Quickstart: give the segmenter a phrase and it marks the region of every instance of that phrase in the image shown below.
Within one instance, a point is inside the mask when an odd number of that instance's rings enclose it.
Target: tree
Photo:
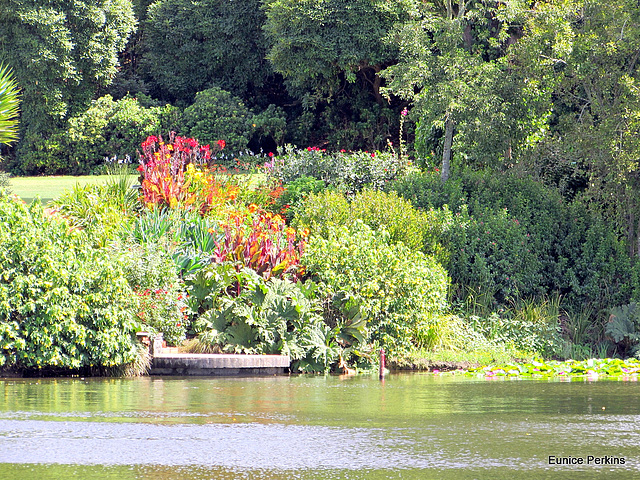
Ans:
[[[354,83],[357,78],[365,82],[377,102],[383,104],[383,99],[380,93],[381,79],[378,74],[384,67],[396,61],[397,48],[384,40],[396,23],[408,19],[408,14],[413,8],[412,0],[358,0],[347,2],[340,0],[267,0],[265,6],[267,19],[263,29],[270,46],[267,56],[276,71],[281,74],[294,94],[299,97],[312,90],[319,98],[330,98],[336,95],[344,81]]]
[[[204,0],[196,2],[189,0],[159,0],[149,6],[144,27],[144,53],[141,62],[150,76],[150,83],[156,87],[156,95],[190,104],[197,92],[216,86],[243,98],[250,97],[272,79],[274,73],[265,58],[266,48],[261,28],[265,19],[260,0]]]
[[[0,144],[9,144],[14,142],[18,138],[18,134],[17,130],[18,124],[17,118],[19,113],[19,89],[11,71],[8,67],[0,65]]]
[[[524,8],[516,2],[507,5],[499,1],[449,1],[443,2],[424,2],[412,21],[403,24],[397,35],[400,52],[398,63],[384,70],[381,75],[390,81],[386,93],[398,95],[413,102],[413,115],[418,121],[416,135],[425,137],[434,128],[443,131],[442,162],[442,181],[448,180],[453,149],[469,161],[482,165],[513,163],[515,154],[544,123],[545,115],[548,110],[548,93],[527,83],[527,79],[510,54],[510,45],[516,42],[521,32],[517,26],[522,20]]]
[[[551,124],[551,134],[538,158],[540,175],[548,179],[551,173],[564,172],[562,181],[567,182],[573,177],[584,177],[584,192],[593,208],[617,222],[618,234],[626,237],[630,253],[640,255],[640,117],[640,11],[635,0],[614,0],[607,2],[592,0],[567,0],[548,4],[544,10],[529,18],[525,29],[532,34],[524,38],[521,47],[543,59],[553,66],[554,82],[554,114]]]
[[[21,139],[18,145],[18,170],[31,173],[55,171],[61,166],[49,168],[45,140],[54,131],[63,127],[65,119],[84,110],[100,88],[108,85],[115,74],[118,61],[117,54],[126,44],[129,34],[134,30],[135,22],[131,2],[127,0],[76,0],[72,2],[61,0],[3,0],[0,4],[0,58],[12,68],[22,89]]]

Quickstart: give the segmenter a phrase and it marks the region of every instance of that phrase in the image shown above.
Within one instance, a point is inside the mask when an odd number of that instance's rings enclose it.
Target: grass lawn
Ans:
[[[25,202],[30,203],[36,196],[40,196],[43,204],[44,204],[57,197],[66,189],[72,189],[77,183],[82,184],[97,184],[104,183],[110,177],[107,175],[94,175],[92,176],[50,176],[28,177],[14,177],[10,178],[10,188],[13,193],[21,197]],[[132,181],[137,184],[137,175],[131,175]]]

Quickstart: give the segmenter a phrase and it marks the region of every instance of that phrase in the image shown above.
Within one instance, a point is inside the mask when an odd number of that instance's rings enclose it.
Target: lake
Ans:
[[[223,478],[308,479],[367,479],[412,478],[428,479],[521,478],[550,479],[638,478],[640,474],[640,384],[636,381],[575,379],[571,381],[486,379],[413,373],[388,375],[382,383],[376,376],[284,376],[261,378],[215,378],[145,377],[128,379],[78,378],[0,380],[0,479],[183,479],[187,480]]]

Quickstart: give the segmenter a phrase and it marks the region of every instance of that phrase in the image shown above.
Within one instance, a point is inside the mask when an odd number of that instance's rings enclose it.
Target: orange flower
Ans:
[[[302,237],[306,237],[308,236],[310,232],[308,228],[306,228],[302,230],[301,235]]]
[[[249,211],[251,214],[255,213],[258,208],[257,205],[252,203],[247,207]]]
[[[289,226],[286,230],[287,238],[291,238],[295,237],[295,233],[296,233],[294,229],[290,227]]]

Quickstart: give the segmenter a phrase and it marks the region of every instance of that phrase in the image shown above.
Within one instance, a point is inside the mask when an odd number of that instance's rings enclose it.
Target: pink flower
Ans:
[[[404,117],[408,115],[408,111],[406,107],[402,110],[401,115]]]

